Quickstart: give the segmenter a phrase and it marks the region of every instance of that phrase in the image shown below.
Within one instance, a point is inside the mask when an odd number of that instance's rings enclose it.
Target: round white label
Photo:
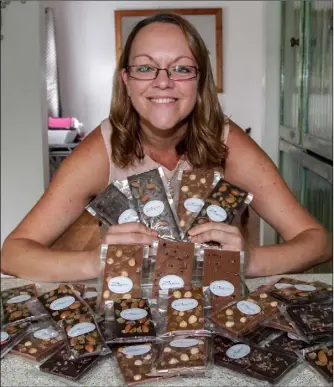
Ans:
[[[122,294],[127,293],[132,289],[133,285],[133,284],[132,280],[127,277],[122,276],[118,276],[113,278],[109,280],[108,285],[109,289],[113,292],[118,294]]]
[[[215,222],[222,222],[227,218],[227,214],[225,210],[222,208],[216,205],[209,205],[207,209],[207,214],[210,219]]]
[[[229,348],[226,352],[226,354],[229,358],[234,359],[238,359],[242,358],[246,356],[250,353],[251,350],[249,346],[245,344],[236,344]]]
[[[292,284],[284,283],[277,283],[273,286],[275,286],[275,288],[280,289],[290,288],[294,286]]]
[[[219,296],[228,296],[234,293],[235,287],[234,289],[234,285],[227,281],[223,280],[219,281],[215,281],[210,284],[210,290],[214,295]]]
[[[0,342],[2,343],[6,341],[7,339],[8,341],[9,335],[7,332],[1,331]]]
[[[170,346],[180,348],[185,348],[197,345],[198,344],[198,340],[194,339],[175,339],[170,342]]]
[[[295,286],[295,287],[297,290],[309,292],[317,290],[315,289],[317,288],[311,285],[303,284],[298,284],[296,285]]]
[[[198,306],[198,301],[194,299],[190,298],[183,298],[173,301],[171,305],[172,307],[172,308],[178,311],[187,311],[193,309]]]
[[[143,211],[146,216],[150,217],[154,217],[158,216],[163,212],[164,208],[164,204],[162,201],[158,200],[152,200],[145,204],[144,208],[143,206]]]
[[[241,301],[237,303],[237,308],[243,313],[249,315],[254,315],[260,313],[261,309],[260,306],[254,303],[247,301]]]
[[[57,337],[59,334],[55,329],[51,328],[44,328],[46,329],[41,329],[35,332],[34,332],[33,336],[38,339],[45,340],[51,339]]]
[[[119,216],[118,220],[118,224],[121,224],[131,222],[137,222],[138,220],[137,212],[133,209],[127,209]]]
[[[75,298],[72,296],[66,296],[53,301],[50,305],[50,309],[55,311],[64,309],[68,307],[75,302]]]
[[[20,295],[10,298],[7,302],[7,304],[12,304],[24,302],[30,299],[31,297],[30,295],[24,294],[25,295]]]
[[[290,332],[288,332],[287,336],[292,340],[296,340],[301,341],[301,339],[297,336],[294,334]]]
[[[90,332],[96,329],[95,325],[92,323],[87,322],[83,322],[75,325],[67,332],[67,335],[70,337],[76,337]]]
[[[95,291],[89,291],[85,292],[82,298],[85,299],[93,298],[98,296],[98,293]]]
[[[168,275],[163,277],[162,277],[159,282],[160,289],[165,290],[174,289],[178,289],[184,287],[184,282],[182,278],[176,275]]]
[[[145,309],[135,308],[131,308],[133,309],[128,309],[121,312],[120,315],[123,319],[128,320],[138,320],[146,317],[148,313]]]
[[[123,354],[131,356],[138,356],[143,355],[149,352],[150,352],[151,348],[149,345],[132,345],[134,346],[130,346],[123,349],[122,352]]]
[[[198,198],[190,198],[186,200],[185,199],[184,205],[185,209],[190,212],[195,213],[201,212],[200,211],[204,205],[204,201]]]

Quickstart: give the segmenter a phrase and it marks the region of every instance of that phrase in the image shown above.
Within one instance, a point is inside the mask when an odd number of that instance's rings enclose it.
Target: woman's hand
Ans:
[[[203,224],[196,226],[189,230],[188,234],[191,238],[191,242],[196,243],[203,243],[212,241],[220,243],[221,247],[225,250],[232,251],[244,251],[244,241],[242,236],[240,230],[236,227],[222,223],[208,222]]]
[[[109,227],[103,239],[103,243],[110,244],[146,244],[151,245],[153,241],[158,238],[158,234],[156,231],[149,228],[140,223],[136,222],[131,222],[118,225],[113,225]]]

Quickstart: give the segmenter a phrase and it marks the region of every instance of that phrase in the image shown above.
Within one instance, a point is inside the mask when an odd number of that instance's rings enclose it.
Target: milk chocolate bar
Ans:
[[[141,294],[140,288],[142,275],[142,268],[144,252],[144,247],[139,245],[109,245],[108,247],[104,272],[102,292],[101,307],[103,308],[105,304],[113,300],[120,299],[140,298]]]
[[[188,289],[183,288],[178,290],[170,290],[169,292],[167,316],[167,332],[200,330],[204,329],[204,306],[203,291],[202,287],[193,287]]]
[[[264,292],[263,293],[253,292],[248,297],[226,306],[211,316],[212,321],[226,330],[237,336],[245,334],[251,330],[255,329],[261,322],[268,319],[274,314],[278,313],[279,302]]]
[[[307,282],[294,279],[288,278],[283,277],[277,282],[273,285],[270,291],[271,295],[287,304],[295,305],[302,304],[306,304],[312,302],[320,302],[332,298],[333,290],[331,286],[317,281],[313,282]]]
[[[176,215],[176,210],[171,207],[161,176],[163,174],[162,169],[156,169],[128,177],[128,180],[131,191],[141,222],[152,229],[158,231],[159,237],[173,240],[181,240],[180,232],[175,215]]]
[[[214,336],[215,364],[258,379],[270,382],[277,382],[297,364],[297,357],[274,351],[243,343],[235,343],[224,337],[220,336]]]
[[[138,222],[138,215],[136,211],[132,208],[131,203],[125,195],[117,188],[111,183],[101,194],[90,202],[86,208],[86,210],[94,216],[96,216],[103,222],[108,226],[117,224],[121,224],[129,222]]]
[[[191,243],[181,242],[174,242],[160,241],[158,247],[154,271],[152,294],[153,298],[158,296],[160,291],[168,291],[168,289],[175,289],[190,286],[192,282],[192,277],[195,259],[195,245]]]
[[[157,380],[155,377],[150,377],[146,375],[151,371],[158,352],[158,347],[154,344],[148,341],[148,343],[137,345],[132,345],[117,347],[115,350],[115,355],[122,374],[125,382],[128,386],[147,382],[151,382]]]
[[[21,323],[11,323],[5,326],[1,326],[0,347],[0,358],[3,358],[11,349],[13,347],[22,339],[26,336],[31,325],[32,324],[25,322]]]
[[[156,332],[149,305],[147,300],[143,299],[132,299],[128,300],[118,300],[114,302],[115,323],[116,329],[116,338],[131,338],[140,337],[142,338],[156,336]]]
[[[107,348],[97,326],[93,314],[89,311],[87,306],[80,300],[75,292],[68,285],[61,285],[60,287],[45,294],[39,297],[40,300],[54,321],[58,323],[65,331],[67,335],[70,357],[74,359],[91,354],[99,353]]]
[[[44,359],[54,352],[59,348],[64,345],[63,337],[60,331],[54,328],[52,324],[49,325],[31,332],[25,336],[23,340],[18,343],[11,351],[11,353],[25,357],[34,361],[38,362]]]
[[[209,288],[211,309],[213,314],[227,304],[232,302],[233,300],[238,299],[242,296],[241,291],[240,264],[240,252],[225,251],[212,249],[204,249],[203,278],[203,286],[208,286]]]
[[[221,179],[214,188],[206,200],[204,205],[193,224],[193,226],[211,221],[216,222],[221,222],[231,224],[235,214],[243,208],[245,204],[249,204],[252,199],[252,195],[222,179]]]
[[[23,286],[19,287],[5,290],[1,292],[1,297],[3,309],[3,313],[4,323],[10,322],[14,322],[32,317],[32,314],[28,307],[27,302],[37,296],[37,292],[35,284],[30,284]]]
[[[333,345],[329,345],[327,346],[323,345],[319,345],[319,346],[311,351],[306,352],[305,358],[313,368],[323,376],[328,382],[333,383]]]
[[[63,347],[51,357],[42,364],[40,365],[39,370],[45,373],[63,377],[67,379],[73,380],[77,380],[83,376],[98,360],[98,356],[94,356],[76,360],[75,362],[69,359],[66,349]]]
[[[208,366],[209,348],[208,338],[200,337],[181,337],[179,338],[173,338],[172,340],[165,342],[160,356],[156,364],[155,371],[158,375],[160,373],[166,375],[176,375],[200,373],[205,372]]]
[[[215,173],[214,170],[209,170],[195,169],[191,171],[183,171],[182,174],[178,199],[178,207],[177,212],[180,222],[179,224],[184,233],[190,228],[191,224],[204,205],[204,201],[211,192]]]

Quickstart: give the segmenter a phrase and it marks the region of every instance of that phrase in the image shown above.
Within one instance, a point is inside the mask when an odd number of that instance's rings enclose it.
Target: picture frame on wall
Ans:
[[[156,9],[134,10],[114,10],[115,24],[116,54],[117,63],[119,60],[126,41],[133,27],[140,21],[146,17],[162,11],[172,12],[183,16],[194,25],[202,37],[208,49],[214,78],[218,93],[223,93],[223,23],[222,16],[223,12],[222,8],[211,8],[189,9]]]

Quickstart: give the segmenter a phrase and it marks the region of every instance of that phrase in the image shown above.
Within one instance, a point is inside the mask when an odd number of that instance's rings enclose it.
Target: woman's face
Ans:
[[[195,79],[177,81],[169,79],[166,71],[160,71],[156,79],[152,80],[141,80],[131,79],[125,70],[122,71],[122,78],[125,83],[133,105],[140,117],[142,124],[147,124],[159,130],[165,130],[172,129],[189,115],[195,106],[198,81],[199,74]],[[134,40],[131,49],[129,61],[129,65],[143,65],[154,66],[160,68],[168,68],[178,66],[193,66],[197,67],[197,64],[186,39],[180,28],[176,25],[164,23],[152,23],[139,31]]]

